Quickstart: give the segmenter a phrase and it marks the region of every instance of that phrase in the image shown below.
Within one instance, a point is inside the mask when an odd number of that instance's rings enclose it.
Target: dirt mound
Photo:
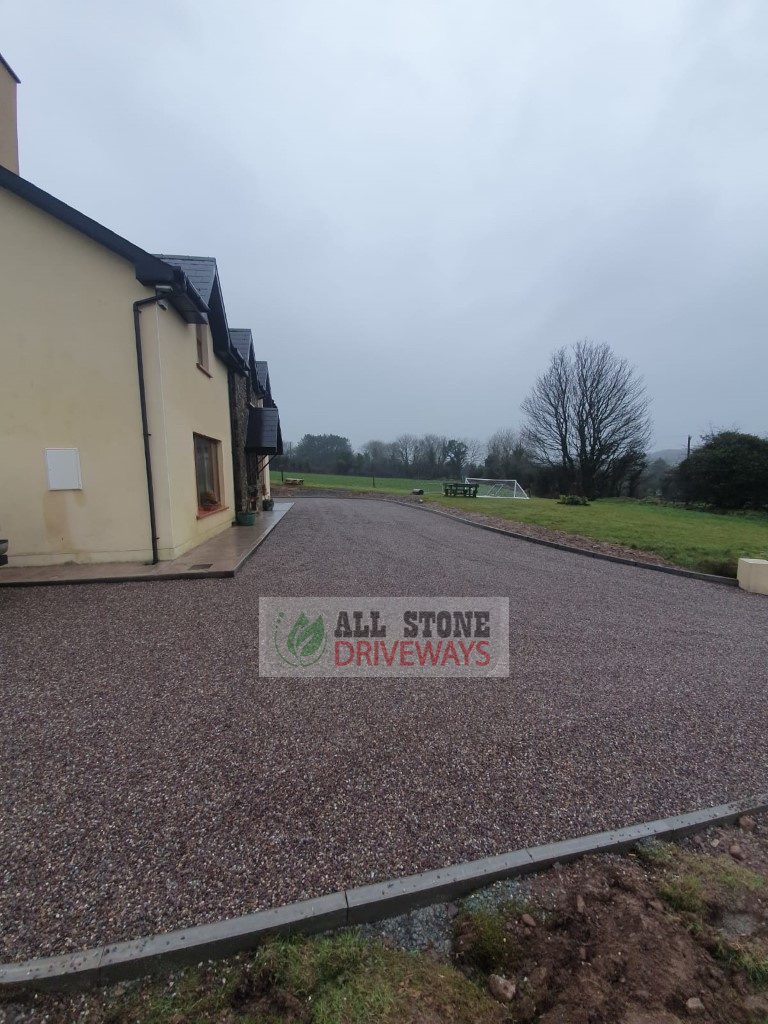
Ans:
[[[509,1003],[510,1021],[556,1024],[666,1024],[694,1019],[725,1024],[754,1024],[768,1018],[768,997],[761,989],[768,981],[767,877],[740,864],[730,854],[711,856],[677,847],[657,845],[627,857],[590,858],[536,877],[530,885],[530,902],[459,916],[454,952],[458,963],[475,976],[497,972],[515,985],[515,996]]]

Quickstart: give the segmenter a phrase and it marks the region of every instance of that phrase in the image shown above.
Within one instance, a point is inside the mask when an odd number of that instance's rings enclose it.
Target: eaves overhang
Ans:
[[[137,280],[145,286],[152,287],[161,284],[170,286],[169,301],[187,323],[207,323],[208,307],[182,271],[166,263],[77,210],[69,206],[32,183],[4,167],[0,166],[0,186],[65,224],[73,228],[132,264]]]

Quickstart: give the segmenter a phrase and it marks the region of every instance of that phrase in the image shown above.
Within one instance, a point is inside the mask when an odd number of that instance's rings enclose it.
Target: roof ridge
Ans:
[[[196,256],[180,254],[164,253],[156,253],[155,256],[160,259],[181,259],[195,261],[195,260],[199,261],[216,262],[216,257],[210,256]]]

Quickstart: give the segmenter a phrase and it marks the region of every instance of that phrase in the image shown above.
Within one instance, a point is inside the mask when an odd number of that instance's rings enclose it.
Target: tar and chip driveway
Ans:
[[[0,590],[2,678],[0,868],[0,960],[48,954],[234,915],[344,887],[751,795],[768,789],[768,600],[736,590],[577,556],[488,533],[414,509],[366,500],[302,499],[236,579]],[[510,597],[510,679],[348,680],[261,680],[256,675],[258,595],[492,594]]]

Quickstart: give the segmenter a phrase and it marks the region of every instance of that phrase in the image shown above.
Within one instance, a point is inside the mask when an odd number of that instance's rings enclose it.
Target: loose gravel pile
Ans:
[[[736,590],[585,558],[513,540],[389,503],[319,499],[298,503],[236,579],[1,590],[0,660],[0,954],[3,960],[45,955],[236,915],[354,885],[681,811],[768,790],[768,601]],[[508,594],[511,602],[511,675],[505,680],[260,680],[257,674],[258,595]]]

